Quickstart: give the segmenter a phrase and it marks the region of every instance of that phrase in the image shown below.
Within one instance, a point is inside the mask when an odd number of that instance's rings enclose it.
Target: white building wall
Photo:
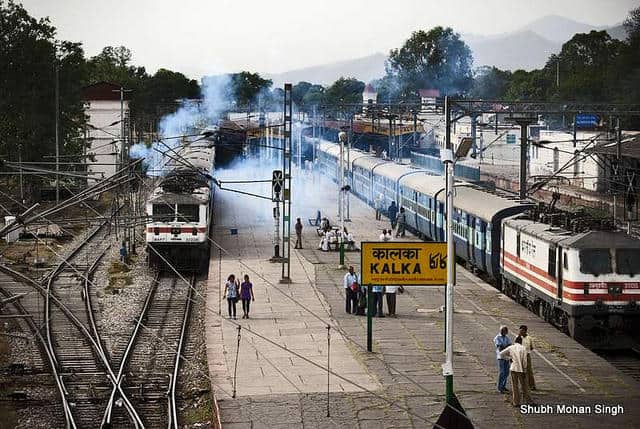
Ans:
[[[122,149],[121,138],[121,122],[110,126],[110,124],[121,120],[121,110],[120,101],[112,101],[94,100],[86,103],[86,108],[85,112],[89,118],[88,122],[91,126],[87,128],[87,135],[90,139],[90,146],[87,150],[87,154],[95,154],[95,159],[87,158],[87,168],[90,173],[90,177],[102,177],[106,178],[114,174],[116,170],[116,163],[118,159],[116,153],[120,154]],[[124,101],[124,110],[125,118],[128,114],[128,101]],[[101,163],[113,165],[97,165]]]
[[[550,175],[555,173],[568,163],[571,164],[556,175],[567,178],[571,184],[592,191],[599,191],[604,184],[604,173],[600,165],[600,160],[595,156],[586,156],[585,149],[593,148],[596,143],[590,143],[598,135],[604,140],[608,135],[595,131],[577,132],[575,148],[573,142],[573,134],[569,132],[541,130],[540,135],[541,147],[530,150],[531,157],[530,162],[531,174],[538,175]]]

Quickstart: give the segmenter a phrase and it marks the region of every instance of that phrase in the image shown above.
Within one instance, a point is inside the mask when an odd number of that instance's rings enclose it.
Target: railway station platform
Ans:
[[[254,202],[248,197],[223,191],[216,194],[216,221],[214,239],[225,251],[212,250],[207,291],[206,338],[210,374],[224,428],[392,427],[423,428],[433,426],[444,407],[445,386],[441,368],[444,357],[444,313],[439,311],[444,302],[444,287],[405,287],[406,293],[397,296],[397,318],[373,318],[373,353],[366,352],[366,317],[345,314],[343,279],[346,270],[338,269],[338,252],[319,251],[316,230],[305,222],[319,209],[336,223],[337,185],[317,182],[318,194],[293,208],[293,219],[300,217],[304,221],[303,250],[291,250],[291,284],[280,284],[281,265],[271,262],[273,222],[270,217],[248,209]],[[636,427],[640,421],[640,383],[500,293],[494,288],[458,265],[455,294],[454,339],[454,390],[475,428],[523,428],[562,427],[581,428]],[[537,348],[532,356],[537,388],[531,395],[540,413],[525,414],[510,405],[511,395],[497,393],[496,384],[498,371],[493,340],[501,324],[508,325],[512,339],[520,324],[526,324]],[[255,294],[250,320],[242,320],[242,303],[238,303],[238,320],[229,320],[225,301],[221,300],[220,287],[229,274],[250,275]],[[373,209],[351,195],[349,229],[358,241],[377,240],[382,228],[390,228],[387,220],[376,221]],[[330,369],[336,373],[327,378],[327,324],[331,325]],[[346,252],[346,264],[359,268],[360,252]],[[597,405],[610,407],[606,413],[598,413]],[[329,389],[329,418],[327,414],[327,385]],[[407,233],[406,241],[418,239]],[[238,325],[241,329],[238,349]],[[234,397],[234,367],[236,376]]]

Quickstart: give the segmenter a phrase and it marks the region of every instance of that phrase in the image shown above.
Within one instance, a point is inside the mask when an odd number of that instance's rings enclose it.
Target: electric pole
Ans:
[[[59,66],[57,62],[57,51],[56,49],[55,80],[55,139],[56,161],[56,204],[59,204],[60,197],[59,186],[59,158],[60,154],[59,147]]]

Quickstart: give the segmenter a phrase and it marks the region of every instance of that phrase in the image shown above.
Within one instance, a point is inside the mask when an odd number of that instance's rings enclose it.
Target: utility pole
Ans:
[[[340,174],[339,205],[339,210],[340,232],[339,237],[340,255],[340,259],[338,268],[343,269],[345,268],[344,259],[344,195],[345,182],[344,171],[344,143],[347,139],[347,134],[341,130],[338,135],[340,143],[340,156],[339,162]]]
[[[20,168],[19,182],[20,186],[20,195],[21,203],[24,204],[25,200],[24,201],[23,182],[23,178],[22,157],[22,144],[18,144],[18,157]]]
[[[532,118],[526,117],[514,118],[515,123],[520,126],[521,130],[520,162],[519,192],[519,198],[524,201],[527,197],[527,187],[526,183],[527,177],[528,144],[528,125],[537,121]]]
[[[55,81],[55,139],[56,161],[56,204],[59,204],[60,197],[59,186],[59,159],[60,155],[59,146],[59,66],[57,62],[57,50],[56,48]]]
[[[616,120],[616,159],[617,167],[615,175],[614,201],[613,212],[613,219],[615,223],[618,214],[617,211],[617,206],[618,202],[617,199],[619,182],[623,176],[621,172],[622,168],[621,163],[622,148],[621,146],[622,140],[622,136],[619,116]]]
[[[127,92],[131,92],[133,90],[125,90],[122,86],[117,90],[112,90],[112,92],[118,92],[120,95],[120,140],[121,146],[120,155],[120,159],[115,162],[119,165],[118,170],[129,166],[129,154],[128,139],[126,133],[127,129],[124,112],[124,94]],[[125,191],[124,189],[125,211],[124,216],[123,235],[128,255],[132,252],[132,247],[131,239],[135,234],[131,231],[132,225],[131,218],[132,214],[131,205],[131,191],[132,193],[131,183],[129,182]],[[131,173],[130,169],[127,167],[127,176],[130,177]],[[116,223],[118,222],[116,218]]]
[[[353,115],[354,114],[350,113],[350,120],[349,131],[347,137],[347,154],[346,158],[347,164],[347,181],[350,188],[353,186],[352,180],[353,176],[351,168],[350,153],[353,135]],[[351,222],[350,215],[350,192],[345,192],[346,202],[346,217],[345,222]]]
[[[282,191],[283,212],[282,223],[282,234],[283,238],[282,253],[282,274],[281,283],[290,283],[290,233],[291,199],[292,195],[291,190],[291,173],[292,149],[291,145],[292,123],[292,83],[285,83],[284,88],[284,126],[283,149],[283,173],[284,185]]]

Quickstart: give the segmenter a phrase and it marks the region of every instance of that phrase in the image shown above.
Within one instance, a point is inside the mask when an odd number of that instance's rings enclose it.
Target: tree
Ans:
[[[327,88],[324,97],[324,102],[328,104],[354,104],[362,102],[362,93],[365,87],[365,83],[354,78],[347,78],[341,77]]]
[[[175,112],[179,105],[178,100],[185,99],[192,99],[200,97],[200,87],[196,80],[190,80],[181,73],[165,69],[159,69],[153,76],[144,78],[137,84],[138,90],[132,94],[131,107],[132,116],[137,128],[141,135],[143,131],[157,128],[157,122],[165,115]]]
[[[272,84],[272,80],[263,78],[257,73],[242,71],[242,72],[231,75],[231,83],[233,96],[238,106],[244,106],[255,101],[258,94],[262,91],[270,88]]]
[[[516,70],[511,76],[508,88],[504,96],[507,100],[530,100],[535,101],[544,100],[546,97],[546,90],[551,85],[544,70],[536,70],[530,71],[520,70]]]
[[[82,49],[79,43],[55,40],[56,31],[47,18],[36,20],[19,4],[0,0],[0,157],[10,156],[17,158],[18,145],[22,145],[22,158],[29,161],[40,160],[43,155],[55,154],[55,106],[56,68],[58,72],[60,119],[60,147],[62,153],[77,153],[84,147],[80,131],[86,122],[81,97],[81,87],[86,75],[86,68]]]
[[[309,82],[301,81],[292,87],[292,101],[300,110],[304,111],[304,98],[307,92],[313,85]]]
[[[444,28],[437,26],[427,32],[421,30],[414,32],[401,48],[391,50],[388,62],[386,67],[387,75],[396,77],[399,85],[399,96],[405,99],[414,96],[419,89],[428,88],[434,88],[440,90],[441,94],[458,95],[464,95],[470,90],[473,82],[472,68],[472,56],[469,48],[451,28]]]
[[[302,102],[304,106],[308,109],[313,106],[317,106],[324,103],[325,99],[325,88],[321,85],[314,84],[307,90],[303,98]]]
[[[475,76],[471,93],[473,97],[485,99],[498,99],[504,96],[508,88],[512,78],[512,73],[509,71],[504,71],[494,67],[485,66],[478,69]]]
[[[556,97],[565,100],[580,100],[584,101],[605,100],[611,97],[608,82],[612,68],[621,52],[624,43],[610,37],[606,31],[594,31],[576,34],[567,42],[563,45],[559,55],[551,55],[544,69],[550,81],[554,80],[557,64],[559,64],[560,79],[561,83]]]

